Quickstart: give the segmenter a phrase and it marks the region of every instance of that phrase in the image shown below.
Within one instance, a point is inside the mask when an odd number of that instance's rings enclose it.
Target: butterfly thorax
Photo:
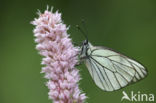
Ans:
[[[91,52],[91,48],[93,47],[89,41],[87,44],[85,40],[82,45],[81,50],[80,57],[81,59],[88,58]]]

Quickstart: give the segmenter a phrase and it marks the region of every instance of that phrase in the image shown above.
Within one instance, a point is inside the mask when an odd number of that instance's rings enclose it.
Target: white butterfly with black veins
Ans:
[[[84,60],[85,64],[87,67],[92,78],[98,87],[105,91],[112,91],[120,89],[123,87],[124,87],[133,82],[135,82],[142,79],[143,78],[147,75],[147,71],[144,66],[134,60],[129,58],[129,57],[123,55],[108,48],[104,47],[97,46],[93,46],[88,40],[85,40],[81,48],[80,58]]]
[[[82,30],[78,27],[79,30],[83,33],[86,38],[86,39],[83,43],[81,48],[80,57],[81,61],[83,59],[84,62],[87,67],[90,74],[96,85],[100,88],[105,91],[112,91],[120,89],[128,85],[128,84],[136,82],[142,79],[147,75],[147,71],[144,66],[136,61],[113,50],[105,47],[99,46],[94,46],[89,42],[88,41],[87,37]]]

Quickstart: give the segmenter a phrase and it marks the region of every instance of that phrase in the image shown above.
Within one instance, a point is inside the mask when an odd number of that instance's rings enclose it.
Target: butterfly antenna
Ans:
[[[86,33],[87,35],[88,33],[88,31],[86,27],[85,19],[82,19],[81,22]]]
[[[84,31],[78,26],[80,25],[76,25],[77,29],[81,32],[88,42],[88,38]]]

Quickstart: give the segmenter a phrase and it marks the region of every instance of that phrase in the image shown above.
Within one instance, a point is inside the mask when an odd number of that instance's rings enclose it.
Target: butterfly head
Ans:
[[[86,55],[87,49],[88,51],[89,43],[87,39],[82,42],[82,43],[80,55],[81,57],[85,57]]]

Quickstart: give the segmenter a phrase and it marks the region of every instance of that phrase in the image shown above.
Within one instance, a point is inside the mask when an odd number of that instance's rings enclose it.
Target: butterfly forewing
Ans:
[[[87,52],[89,58],[85,59],[85,63],[88,69],[91,76],[98,87],[105,91],[112,91],[117,90],[127,85],[132,82],[135,82],[143,78],[147,75],[147,72],[145,68],[139,63],[119,53],[104,47],[98,47],[90,46]]]

